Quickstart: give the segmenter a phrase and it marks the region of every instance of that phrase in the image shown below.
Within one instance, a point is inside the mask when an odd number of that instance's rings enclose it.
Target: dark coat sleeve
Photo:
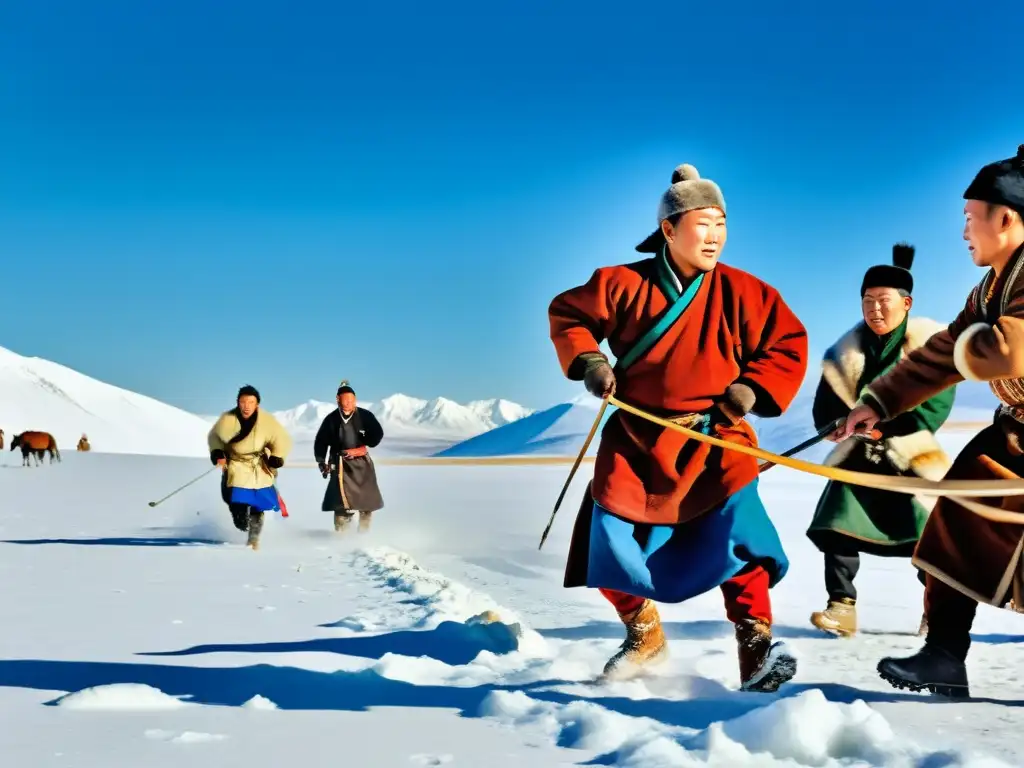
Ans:
[[[383,440],[383,428],[373,413],[365,409],[360,409],[360,417],[361,425],[365,432],[363,436],[363,441],[367,447],[372,448],[376,447]]]
[[[314,441],[314,458],[317,463],[321,463],[326,462],[328,450],[331,444],[332,431],[330,426],[331,418],[330,413],[322,422],[319,428]]]
[[[834,420],[847,416],[850,410],[834,391],[822,375],[816,392],[812,409],[812,414],[815,430],[820,430]]]

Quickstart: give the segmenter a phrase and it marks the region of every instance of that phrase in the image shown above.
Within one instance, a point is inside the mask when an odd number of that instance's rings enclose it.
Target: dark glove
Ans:
[[[318,468],[321,473],[323,478],[327,478],[330,472],[330,468],[323,460],[318,463]]]
[[[717,404],[715,418],[720,423],[734,425],[740,422],[753,408],[756,402],[756,394],[750,387],[743,383],[735,382],[726,389],[724,400]]]
[[[616,383],[614,372],[603,354],[595,353],[587,353],[579,358],[585,361],[585,366],[583,376],[585,386],[588,391],[596,397],[602,398],[615,393]]]
[[[284,466],[284,460],[278,456],[270,455],[266,461],[267,465],[273,469],[278,469]]]
[[[216,449],[210,452],[211,463],[215,465],[222,460],[226,460],[226,455],[224,451],[219,449]]]

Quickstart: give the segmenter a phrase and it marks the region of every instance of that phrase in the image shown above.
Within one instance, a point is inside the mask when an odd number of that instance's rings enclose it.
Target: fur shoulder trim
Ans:
[[[838,361],[845,355],[853,351],[860,352],[860,338],[859,331],[863,324],[859,322],[842,335],[837,341],[826,350],[824,357],[827,360]]]
[[[222,442],[226,443],[241,429],[241,423],[233,409],[222,413],[211,429],[211,433],[217,437]]]
[[[265,424],[269,425],[271,428],[283,430],[283,427],[278,419],[270,411],[260,408],[258,418],[263,420]]]
[[[859,322],[826,351],[822,364],[823,376],[841,400],[852,409],[858,400],[859,396],[857,385],[864,371],[865,363],[865,355],[861,345],[861,330],[864,326],[863,322]],[[948,326],[926,317],[911,317],[908,321],[901,350],[904,355],[917,348],[924,345],[931,336]]]
[[[861,348],[859,332],[862,323],[858,323],[846,333],[826,351],[821,367],[823,376],[836,394],[848,407],[853,408],[857,400],[857,385],[863,373],[865,364],[865,355]]]
[[[947,325],[926,317],[912,317],[908,321],[902,346],[905,354],[922,346],[935,334],[947,328]]]

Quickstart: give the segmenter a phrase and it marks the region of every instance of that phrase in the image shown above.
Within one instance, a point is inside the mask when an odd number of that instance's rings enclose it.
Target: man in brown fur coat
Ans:
[[[1024,148],[1021,144],[1015,157],[983,166],[964,194],[965,234],[974,263],[990,269],[969,295],[965,307],[954,321],[889,372],[872,383],[846,421],[840,438],[895,418],[948,387],[965,380],[987,381],[1001,402],[994,423],[979,433],[959,454],[945,478],[950,479],[991,479],[1011,475],[1024,476]],[[913,563],[927,574],[925,604],[928,632],[924,648],[908,658],[883,658],[878,665],[879,674],[894,686],[959,697],[970,696],[965,662],[970,644],[970,633],[978,602],[1000,607],[1021,596],[1021,554],[1024,543],[1024,525],[989,521],[947,498],[940,498],[930,515],[914,554]],[[1024,496],[985,501],[1020,511],[1024,505]]]

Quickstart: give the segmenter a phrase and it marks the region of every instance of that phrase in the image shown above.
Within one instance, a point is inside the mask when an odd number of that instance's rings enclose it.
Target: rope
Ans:
[[[728,450],[735,451],[807,473],[844,483],[883,490],[897,490],[901,492],[927,496],[964,497],[999,497],[1024,495],[1024,480],[953,480],[931,481],[921,478],[892,477],[823,466],[799,459],[778,455],[759,448],[726,441],[716,437],[691,430],[630,405],[610,396],[607,401],[625,411],[696,440]]]
[[[1011,511],[979,503],[965,497],[1003,497],[1024,495],[1024,480],[987,457],[982,458],[993,472],[997,466],[1003,479],[989,480],[953,480],[931,481],[921,478],[892,477],[823,466],[797,459],[782,456],[750,446],[730,442],[689,429],[623,402],[610,395],[606,400],[623,410],[698,441],[760,458],[775,464],[851,485],[924,496],[946,497],[978,515],[993,522],[1024,524],[1024,513]]]

